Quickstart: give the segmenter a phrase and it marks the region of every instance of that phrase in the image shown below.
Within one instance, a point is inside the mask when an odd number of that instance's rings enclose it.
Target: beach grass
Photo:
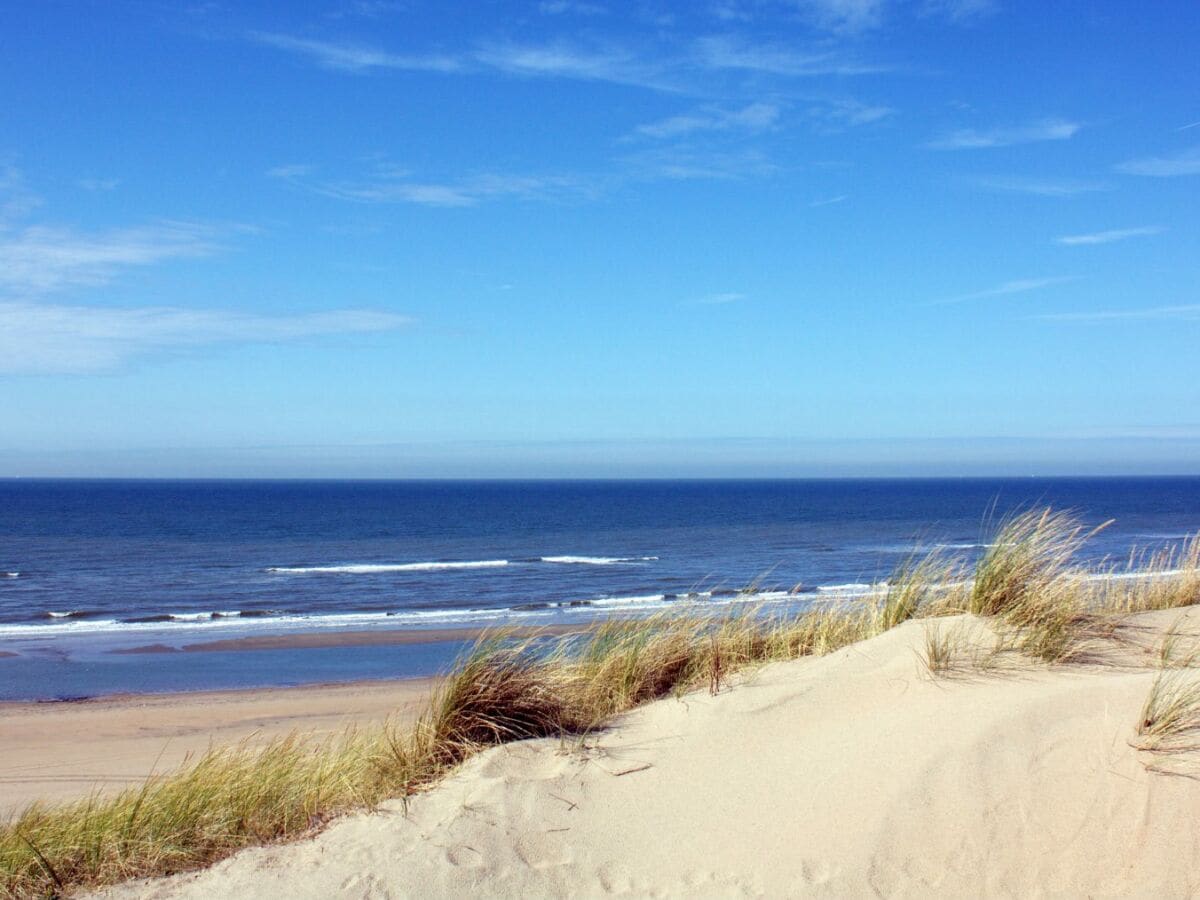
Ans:
[[[524,637],[500,630],[481,641],[439,685],[416,724],[381,723],[317,743],[298,734],[269,744],[215,749],[179,771],[152,778],[139,788],[60,806],[35,805],[0,829],[0,893],[19,897],[52,896],[83,887],[204,867],[242,848],[309,835],[332,818],[423,790],[473,754],[490,746],[528,738],[584,736],[638,705],[705,686],[715,694],[739,671],[772,662],[826,654],[885,632],[905,622],[967,612],[997,634],[995,656],[1011,650],[1050,664],[1070,662],[1087,643],[1111,633],[1112,619],[1145,609],[1200,601],[1200,545],[1191,540],[1180,554],[1152,558],[1150,577],[1122,579],[1103,589],[1073,559],[1090,533],[1071,515],[1044,510],[1024,514],[1004,522],[972,574],[961,560],[938,553],[908,561],[862,600],[836,600],[787,617],[752,608],[735,615],[664,615],[642,620],[610,620],[564,638]],[[1156,680],[1137,732],[1146,741],[1161,747],[1188,738],[1200,727],[1200,687],[1167,678]],[[961,634],[929,623],[926,632],[924,662],[934,674],[955,665]],[[1179,581],[1146,589],[1143,581]]]

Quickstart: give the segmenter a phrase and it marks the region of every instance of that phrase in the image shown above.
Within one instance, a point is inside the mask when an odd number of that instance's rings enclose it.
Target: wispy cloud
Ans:
[[[0,162],[0,227],[7,220],[16,220],[27,214],[41,204],[41,199],[27,185],[20,169],[10,163]]]
[[[563,41],[545,44],[494,43],[475,53],[475,60],[484,65],[509,74],[531,77],[553,77],[613,83],[664,91],[676,91],[680,89],[678,84],[668,77],[662,64],[644,61],[630,51],[615,47],[597,49],[583,48]]]
[[[117,369],[131,359],[148,354],[192,349],[207,345],[279,343],[335,335],[396,330],[412,323],[408,317],[386,312],[353,309],[277,316],[228,311],[161,307],[111,308],[0,301],[0,375],[45,374],[79,374]]]
[[[1072,178],[1048,178],[1032,176],[1009,176],[999,175],[972,178],[967,180],[972,184],[988,190],[1052,197],[1062,197],[1111,190],[1113,186],[1105,182]]]
[[[799,0],[798,4],[816,25],[837,32],[858,32],[878,27],[882,24],[886,3],[882,0]]]
[[[197,257],[206,255],[218,249],[220,233],[210,226],[183,222],[165,222],[152,225],[87,234],[64,228],[34,226],[0,232],[0,289],[23,294],[45,292],[70,287],[105,283],[123,268],[148,265],[174,258]]]
[[[560,15],[567,14],[585,16],[605,15],[608,11],[605,7],[598,4],[579,0],[544,0],[537,5],[540,12],[547,15]]]
[[[840,203],[848,199],[849,195],[844,194],[831,197],[819,199],[812,201],[807,205],[811,208],[814,208],[836,204]]]
[[[851,127],[865,126],[880,122],[897,114],[894,108],[879,104],[868,104],[853,98],[825,98],[812,102],[808,109],[808,115],[818,125],[818,130],[828,133],[836,133]]]
[[[1053,321],[1097,322],[1119,320],[1169,320],[1200,321],[1200,303],[1135,309],[1040,314],[1032,318]]]
[[[1079,280],[1080,276],[1057,276],[1050,277],[1018,279],[1005,282],[994,287],[940,300],[933,301],[931,305],[941,305],[958,303],[1016,294],[1039,290],[1052,286],[1071,282]]]
[[[1128,161],[1117,166],[1116,171],[1127,174],[1156,177],[1170,177],[1200,174],[1200,144],[1172,156],[1160,157],[1150,157]]]
[[[700,305],[725,305],[745,301],[747,297],[746,293],[736,292],[720,292],[703,296],[696,299],[694,303]]]
[[[771,128],[779,119],[780,109],[774,103],[756,102],[736,109],[707,106],[693,112],[674,116],[640,126],[635,130],[638,135],[653,138],[672,138],[705,131],[734,131],[757,132]]]
[[[1165,230],[1159,226],[1145,226],[1133,228],[1108,230],[1090,233],[1063,236],[1056,239],[1057,243],[1070,246],[1107,244],[1135,237],[1159,234]]]
[[[998,8],[998,3],[993,0],[924,0],[919,10],[920,14],[926,16],[939,16],[958,23],[968,22],[994,13]]]
[[[928,143],[927,148],[939,150],[988,149],[1036,142],[1065,140],[1074,136],[1082,127],[1079,123],[1052,118],[1021,125],[999,127],[988,129],[960,129],[949,133]]]
[[[825,75],[854,75],[873,74],[888,71],[885,67],[863,64],[847,58],[839,52],[825,50],[809,52],[798,51],[790,47],[749,42],[732,36],[721,35],[702,38],[696,41],[694,49],[694,62],[702,67],[720,70],[739,70],[762,74],[791,77],[803,77]]]
[[[444,72],[456,71],[463,66],[457,58],[443,55],[402,55],[359,44],[310,39],[275,33],[251,32],[251,39],[268,46],[302,55],[325,68],[348,72],[364,72],[374,69],[387,69]]]
[[[1200,121],[1196,121],[1184,125],[1179,127],[1174,130],[1178,131],[1182,131],[1189,130],[1193,128],[1200,127]]]
[[[384,165],[377,166],[364,177],[357,179],[330,180],[317,177],[315,167],[304,165],[289,165],[270,170],[269,174],[302,189],[331,198],[371,204],[406,203],[437,207],[471,207],[487,200],[516,197],[588,196],[594,188],[583,179],[574,176],[483,173],[445,182],[414,179],[409,171]]]
[[[665,147],[651,149],[624,157],[621,161],[623,168],[613,179],[618,182],[643,181],[736,180],[751,177],[764,177],[776,173],[779,167],[757,150],[749,149],[730,152],[709,150],[687,147]]]

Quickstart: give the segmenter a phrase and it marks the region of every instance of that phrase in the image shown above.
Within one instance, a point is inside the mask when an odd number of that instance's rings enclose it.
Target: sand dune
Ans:
[[[932,678],[920,661],[927,623],[914,622],[828,656],[769,666],[715,697],[703,692],[657,702],[625,716],[608,731],[583,741],[538,740],[494,749],[469,760],[457,773],[423,795],[342,820],[303,843],[247,850],[207,871],[113,888],[105,897],[199,898],[245,896],[329,897],[596,896],[996,896],[1184,897],[1200,890],[1200,780],[1148,772],[1149,755],[1131,746],[1140,711],[1154,677],[1145,655],[1132,648],[1098,665],[1049,668],[1022,663],[983,673],[966,666],[950,677]],[[1146,645],[1180,613],[1155,613],[1140,618]],[[944,619],[931,626],[984,635],[969,619]]]

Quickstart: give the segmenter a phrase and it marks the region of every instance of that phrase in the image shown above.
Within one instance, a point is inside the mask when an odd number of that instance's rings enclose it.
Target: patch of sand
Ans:
[[[170,771],[212,746],[266,740],[296,731],[320,736],[341,730],[351,723],[380,721],[390,715],[415,717],[429,697],[433,681],[415,680],[243,691],[127,696],[73,702],[0,704],[0,821],[16,813],[35,800],[59,801],[77,799],[95,790],[105,793],[143,782],[150,774]]]

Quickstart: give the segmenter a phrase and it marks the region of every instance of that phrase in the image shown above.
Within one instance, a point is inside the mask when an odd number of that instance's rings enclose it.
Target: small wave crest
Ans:
[[[7,572],[0,573],[3,577],[8,578],[18,578],[22,574],[18,571],[5,571]]]
[[[481,561],[443,561],[386,564],[356,564],[327,566],[287,567],[270,567],[266,571],[272,574],[381,574],[395,572],[419,572],[448,570],[498,568],[509,565],[508,560],[485,560]]]
[[[607,565],[629,564],[643,562],[657,561],[660,557],[654,556],[624,557],[597,557],[570,555],[540,557],[539,561],[544,563],[563,564],[598,565],[602,566]]]

